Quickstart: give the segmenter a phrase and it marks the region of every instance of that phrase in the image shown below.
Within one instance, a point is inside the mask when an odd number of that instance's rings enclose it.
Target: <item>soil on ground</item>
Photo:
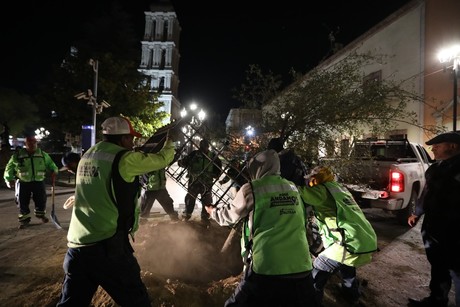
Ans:
[[[222,227],[212,222],[209,228],[203,227],[199,221],[174,222],[164,219],[150,219],[147,223],[141,224],[133,246],[142,270],[141,274],[150,294],[152,306],[171,307],[203,307],[222,306],[238,284],[242,267],[238,234],[225,252],[220,252],[232,228]],[[66,231],[57,229],[50,223],[42,225],[36,224],[21,230],[11,228],[0,232],[0,306],[55,306],[59,297],[63,275],[62,264],[66,250]],[[422,297],[426,294],[429,273],[418,230],[413,230],[397,238],[374,256],[374,262],[358,269],[358,275],[362,282],[363,295],[359,302],[359,306],[406,306],[407,296]],[[338,289],[339,278],[335,275],[329,282],[325,293],[324,306],[348,306]],[[92,306],[117,306],[100,287],[92,300]]]

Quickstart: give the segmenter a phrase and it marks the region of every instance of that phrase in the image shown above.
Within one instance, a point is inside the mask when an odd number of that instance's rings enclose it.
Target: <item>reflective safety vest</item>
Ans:
[[[251,258],[254,272],[265,275],[281,275],[305,272],[312,269],[312,261],[309,251],[306,233],[306,212],[295,184],[277,175],[272,175],[255,180],[251,182],[254,198],[254,211],[252,217],[252,229],[247,220],[243,228],[242,243],[245,249],[244,254]]]
[[[334,243],[338,243],[346,248],[347,251],[352,254],[363,254],[377,251],[377,236],[372,226],[367,219],[349,191],[338,183],[333,181],[323,183],[326,188],[335,200],[337,210],[335,216],[321,220],[321,214],[316,214],[317,218],[320,222],[320,227],[325,234],[330,233],[334,235],[327,235],[323,237],[325,248]]]
[[[141,179],[141,183],[143,188],[148,191],[154,191],[167,188],[166,187],[167,180],[166,176],[166,172],[164,168],[160,170],[151,172],[147,174],[142,175]]]
[[[120,174],[113,174],[114,170],[118,172],[118,167],[113,168],[115,158],[119,152],[126,151],[123,147],[107,142],[99,142],[88,150],[82,157],[79,163],[77,171],[75,195],[75,203],[73,210],[67,238],[69,247],[75,247],[92,244],[110,238],[119,230],[127,232],[133,227],[136,206],[138,205],[137,200],[138,194],[133,196],[130,185],[135,185],[140,186],[138,179],[131,183],[126,183],[114,191],[111,185],[120,182]],[[121,204],[121,209],[116,207]],[[125,200],[126,197],[133,198]]]
[[[47,169],[56,173],[58,172],[58,168],[47,153],[38,148],[33,154],[29,154],[26,149],[22,148],[16,153],[12,155],[5,169],[5,179],[9,181],[13,180],[17,178],[21,181],[25,182],[42,181],[45,179]]]
[[[196,150],[190,154],[188,167],[189,175],[194,179],[198,178],[205,182],[212,182],[214,177],[215,179],[220,173],[219,167],[215,163],[220,165],[220,161],[216,154],[210,151],[208,154],[208,157],[202,152],[200,150]]]

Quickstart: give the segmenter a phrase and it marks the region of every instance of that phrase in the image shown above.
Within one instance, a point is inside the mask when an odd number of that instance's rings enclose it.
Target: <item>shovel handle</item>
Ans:
[[[55,189],[55,185],[56,173],[53,172],[51,176],[52,182],[51,193],[52,191],[52,197],[53,211],[54,209],[54,205]]]

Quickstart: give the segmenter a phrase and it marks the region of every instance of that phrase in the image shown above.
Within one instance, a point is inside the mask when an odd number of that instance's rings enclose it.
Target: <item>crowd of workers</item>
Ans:
[[[231,162],[223,166],[218,155],[211,150],[208,140],[202,139],[198,148],[177,162],[179,167],[187,169],[188,185],[184,211],[180,217],[166,188],[165,168],[176,161],[175,142],[181,135],[179,126],[172,127],[165,136],[162,147],[154,152],[133,151],[135,137],[142,137],[133,128],[129,120],[123,117],[110,117],[102,123],[103,140],[93,146],[81,156],[71,153],[63,156],[61,169],[76,173],[75,195],[70,198],[68,207],[74,207],[67,236],[68,248],[63,264],[64,278],[58,306],[88,306],[99,285],[121,306],[151,306],[149,296],[140,274],[140,268],[130,241],[139,227],[139,221],[148,217],[154,201],[158,201],[172,221],[190,221],[198,197],[202,204],[201,221],[209,228],[211,218],[220,226],[242,225],[241,252],[244,268],[240,283],[224,306],[322,306],[324,287],[333,274],[340,273],[343,299],[352,304],[357,304],[361,294],[356,269],[372,261],[372,255],[377,249],[377,235],[351,194],[337,181],[332,169],[322,166],[308,169],[292,149],[284,149],[284,139],[274,137],[265,148],[250,158],[246,166]],[[460,261],[454,252],[460,247],[456,229],[460,214],[458,203],[460,187],[460,134],[452,132],[438,135],[425,144],[430,145],[437,161],[426,172],[427,183],[408,224],[413,227],[421,216],[425,215],[422,231],[427,257],[431,265],[430,295],[422,300],[409,299],[410,306],[447,306],[449,291],[453,282],[457,294],[456,305],[460,307]],[[18,190],[19,225],[26,225],[31,221],[30,200],[34,201],[36,217],[46,224],[46,195],[43,181],[47,173],[54,177],[59,170],[47,153],[37,147],[37,140],[33,137],[26,137],[26,147],[11,155],[4,171],[4,179],[8,186]],[[213,202],[212,186],[216,183],[224,184],[232,179],[233,199],[230,204],[216,206]],[[307,226],[309,213],[313,213],[322,241],[322,248],[315,253],[311,253]]]

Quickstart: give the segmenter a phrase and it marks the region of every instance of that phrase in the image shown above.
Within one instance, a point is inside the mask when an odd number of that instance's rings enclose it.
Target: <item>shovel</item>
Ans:
[[[59,222],[57,217],[55,213],[55,176],[53,173],[52,180],[52,185],[51,189],[52,195],[52,204],[51,215],[51,219],[55,225],[57,229],[63,229]]]
[[[237,224],[234,225],[229,233],[229,234],[221,249],[221,253],[225,253],[229,250],[230,246],[234,243],[235,237],[241,230],[243,223],[241,219]]]

